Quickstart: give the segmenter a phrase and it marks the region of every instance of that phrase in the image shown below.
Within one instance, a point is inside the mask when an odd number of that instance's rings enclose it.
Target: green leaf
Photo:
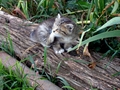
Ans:
[[[61,88],[64,88],[68,90],[76,90],[70,86],[64,86]]]
[[[4,84],[3,86],[4,81],[4,77],[2,76],[0,76],[0,90],[3,90],[3,88]]]
[[[98,34],[87,39],[81,42],[80,46],[82,46],[86,44],[100,39],[114,37],[120,37],[120,30],[113,30],[115,31],[111,31]],[[70,51],[74,50],[79,47],[79,44],[77,45],[70,50]]]
[[[66,86],[70,86],[66,80],[65,79],[61,77],[57,77],[57,79],[60,79],[61,83],[65,85]]]
[[[115,13],[119,6],[119,3],[116,1],[115,1],[113,9],[111,13],[111,14]]]
[[[57,75],[60,68],[60,66],[62,62],[61,60],[57,67],[56,72]]]
[[[120,17],[115,17],[111,19],[102,26],[99,28],[94,32],[92,33],[95,33],[105,28],[113,25],[120,24]]]
[[[35,63],[32,56],[30,55],[29,54],[29,59],[31,63],[35,65]]]
[[[86,40],[82,42],[81,46],[82,46],[93,41],[105,38],[114,37],[120,37],[120,30],[115,30],[113,31],[105,32],[91,37]]]
[[[44,47],[44,68],[46,66],[47,62],[47,47]]]
[[[38,5],[37,8],[38,11],[39,9],[39,8],[45,1],[46,0],[41,0]]]
[[[87,8],[88,10],[91,4],[85,1],[77,0],[77,4],[80,6],[82,6],[82,8]]]
[[[105,65],[105,69],[107,69],[107,68],[113,60],[117,53],[118,53],[117,49],[114,53],[114,55],[113,53],[110,59],[110,61],[107,61],[109,62]]]
[[[111,76],[115,76],[113,77],[118,76],[120,75],[120,72],[118,72],[114,74]]]
[[[102,11],[105,7],[105,0],[99,0],[98,3],[100,11],[101,13]]]

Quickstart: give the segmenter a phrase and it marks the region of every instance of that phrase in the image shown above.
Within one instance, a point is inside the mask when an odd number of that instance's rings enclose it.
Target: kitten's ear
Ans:
[[[61,17],[61,16],[58,12],[57,18],[60,19]]]
[[[66,27],[69,31],[70,32],[72,32],[74,28],[74,25],[72,24],[67,24],[65,25]]]
[[[60,20],[61,16],[59,13],[58,14],[55,20],[57,22]]]

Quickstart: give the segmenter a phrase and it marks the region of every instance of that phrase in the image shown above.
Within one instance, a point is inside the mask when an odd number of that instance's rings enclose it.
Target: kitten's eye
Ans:
[[[73,28],[69,26],[66,27],[69,29],[70,33],[71,32]]]
[[[71,32],[72,32],[74,28],[75,27],[71,24],[67,24],[66,26],[70,33]]]
[[[57,29],[52,32],[54,32],[58,31],[58,29]]]
[[[68,27],[70,31],[72,28],[72,27]]]

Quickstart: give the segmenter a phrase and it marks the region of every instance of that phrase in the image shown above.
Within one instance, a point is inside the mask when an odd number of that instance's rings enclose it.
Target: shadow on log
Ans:
[[[59,63],[62,62],[60,66],[60,68],[57,74],[57,75],[62,77],[66,79],[71,86],[77,90],[90,90],[92,86],[92,88],[96,88],[100,90],[114,90],[112,89],[119,90],[120,88],[120,76],[115,77],[111,76],[117,72],[120,72],[120,59],[116,58],[112,61],[109,63],[109,62],[109,58],[105,58],[101,60],[100,61],[101,55],[102,54],[99,54],[92,52],[92,55],[95,60],[97,64],[98,65],[94,68],[96,69],[91,69],[86,65],[90,62],[89,58],[82,55],[82,48],[80,51],[80,55],[78,56],[73,56],[69,54],[65,53],[61,55],[56,55],[52,49],[48,48],[47,51],[47,62],[49,65],[50,66],[52,75],[54,75],[56,71],[56,69]],[[43,69],[41,68],[44,66],[43,59],[43,55],[44,49],[41,45],[37,46],[36,46],[25,53],[26,52],[24,51],[30,47],[35,45],[29,38],[30,33],[33,29],[37,28],[38,24],[35,24],[28,21],[22,20],[18,18],[5,13],[1,11],[0,12],[0,44],[2,44],[2,41],[5,41],[7,36],[6,30],[7,31],[10,33],[14,48],[15,54],[15,55],[21,59],[25,58],[29,55],[35,55],[34,58],[37,68]],[[109,65],[106,69],[104,68],[108,63],[110,64]],[[48,71],[50,70],[46,68]],[[28,61],[29,63],[29,60]]]

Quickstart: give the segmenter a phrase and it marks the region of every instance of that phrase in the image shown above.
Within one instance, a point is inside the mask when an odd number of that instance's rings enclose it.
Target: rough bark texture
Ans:
[[[112,89],[116,88],[116,90],[120,89],[120,76],[114,77],[112,75],[119,71],[120,71],[120,59],[116,58],[110,62],[110,60],[109,58],[105,58],[101,60],[100,61],[101,55],[99,54],[95,54],[97,53],[92,52],[92,55],[95,60],[97,64],[95,68],[94,69],[90,69],[87,65],[89,61],[90,63],[90,58],[82,55],[82,48],[80,51],[80,55],[75,56],[65,53],[61,55],[56,55],[51,48],[47,49],[47,62],[51,68],[50,70],[51,70],[52,75],[54,75],[57,67],[60,62],[62,62],[60,66],[60,68],[57,74],[57,75],[62,77],[66,79],[73,88],[75,88],[75,90],[90,90],[92,86],[92,88],[96,88],[100,90],[114,90]],[[35,55],[36,53],[36,56],[34,56],[34,60],[36,64],[37,68],[41,69],[44,65],[43,60],[43,55],[44,49],[41,45],[37,46],[36,46],[25,53],[25,50],[34,45],[36,44],[31,41],[30,41],[29,37],[31,30],[35,29],[38,25],[29,22],[7,14],[1,11],[0,12],[0,44],[2,44],[3,39],[5,42],[7,35],[6,31],[8,31],[10,33],[13,43],[14,49],[16,56],[22,59],[28,56],[29,55]],[[104,68],[109,62],[109,66],[106,69]],[[49,70],[47,67],[46,69],[49,71]],[[29,63],[29,60],[28,61]]]

